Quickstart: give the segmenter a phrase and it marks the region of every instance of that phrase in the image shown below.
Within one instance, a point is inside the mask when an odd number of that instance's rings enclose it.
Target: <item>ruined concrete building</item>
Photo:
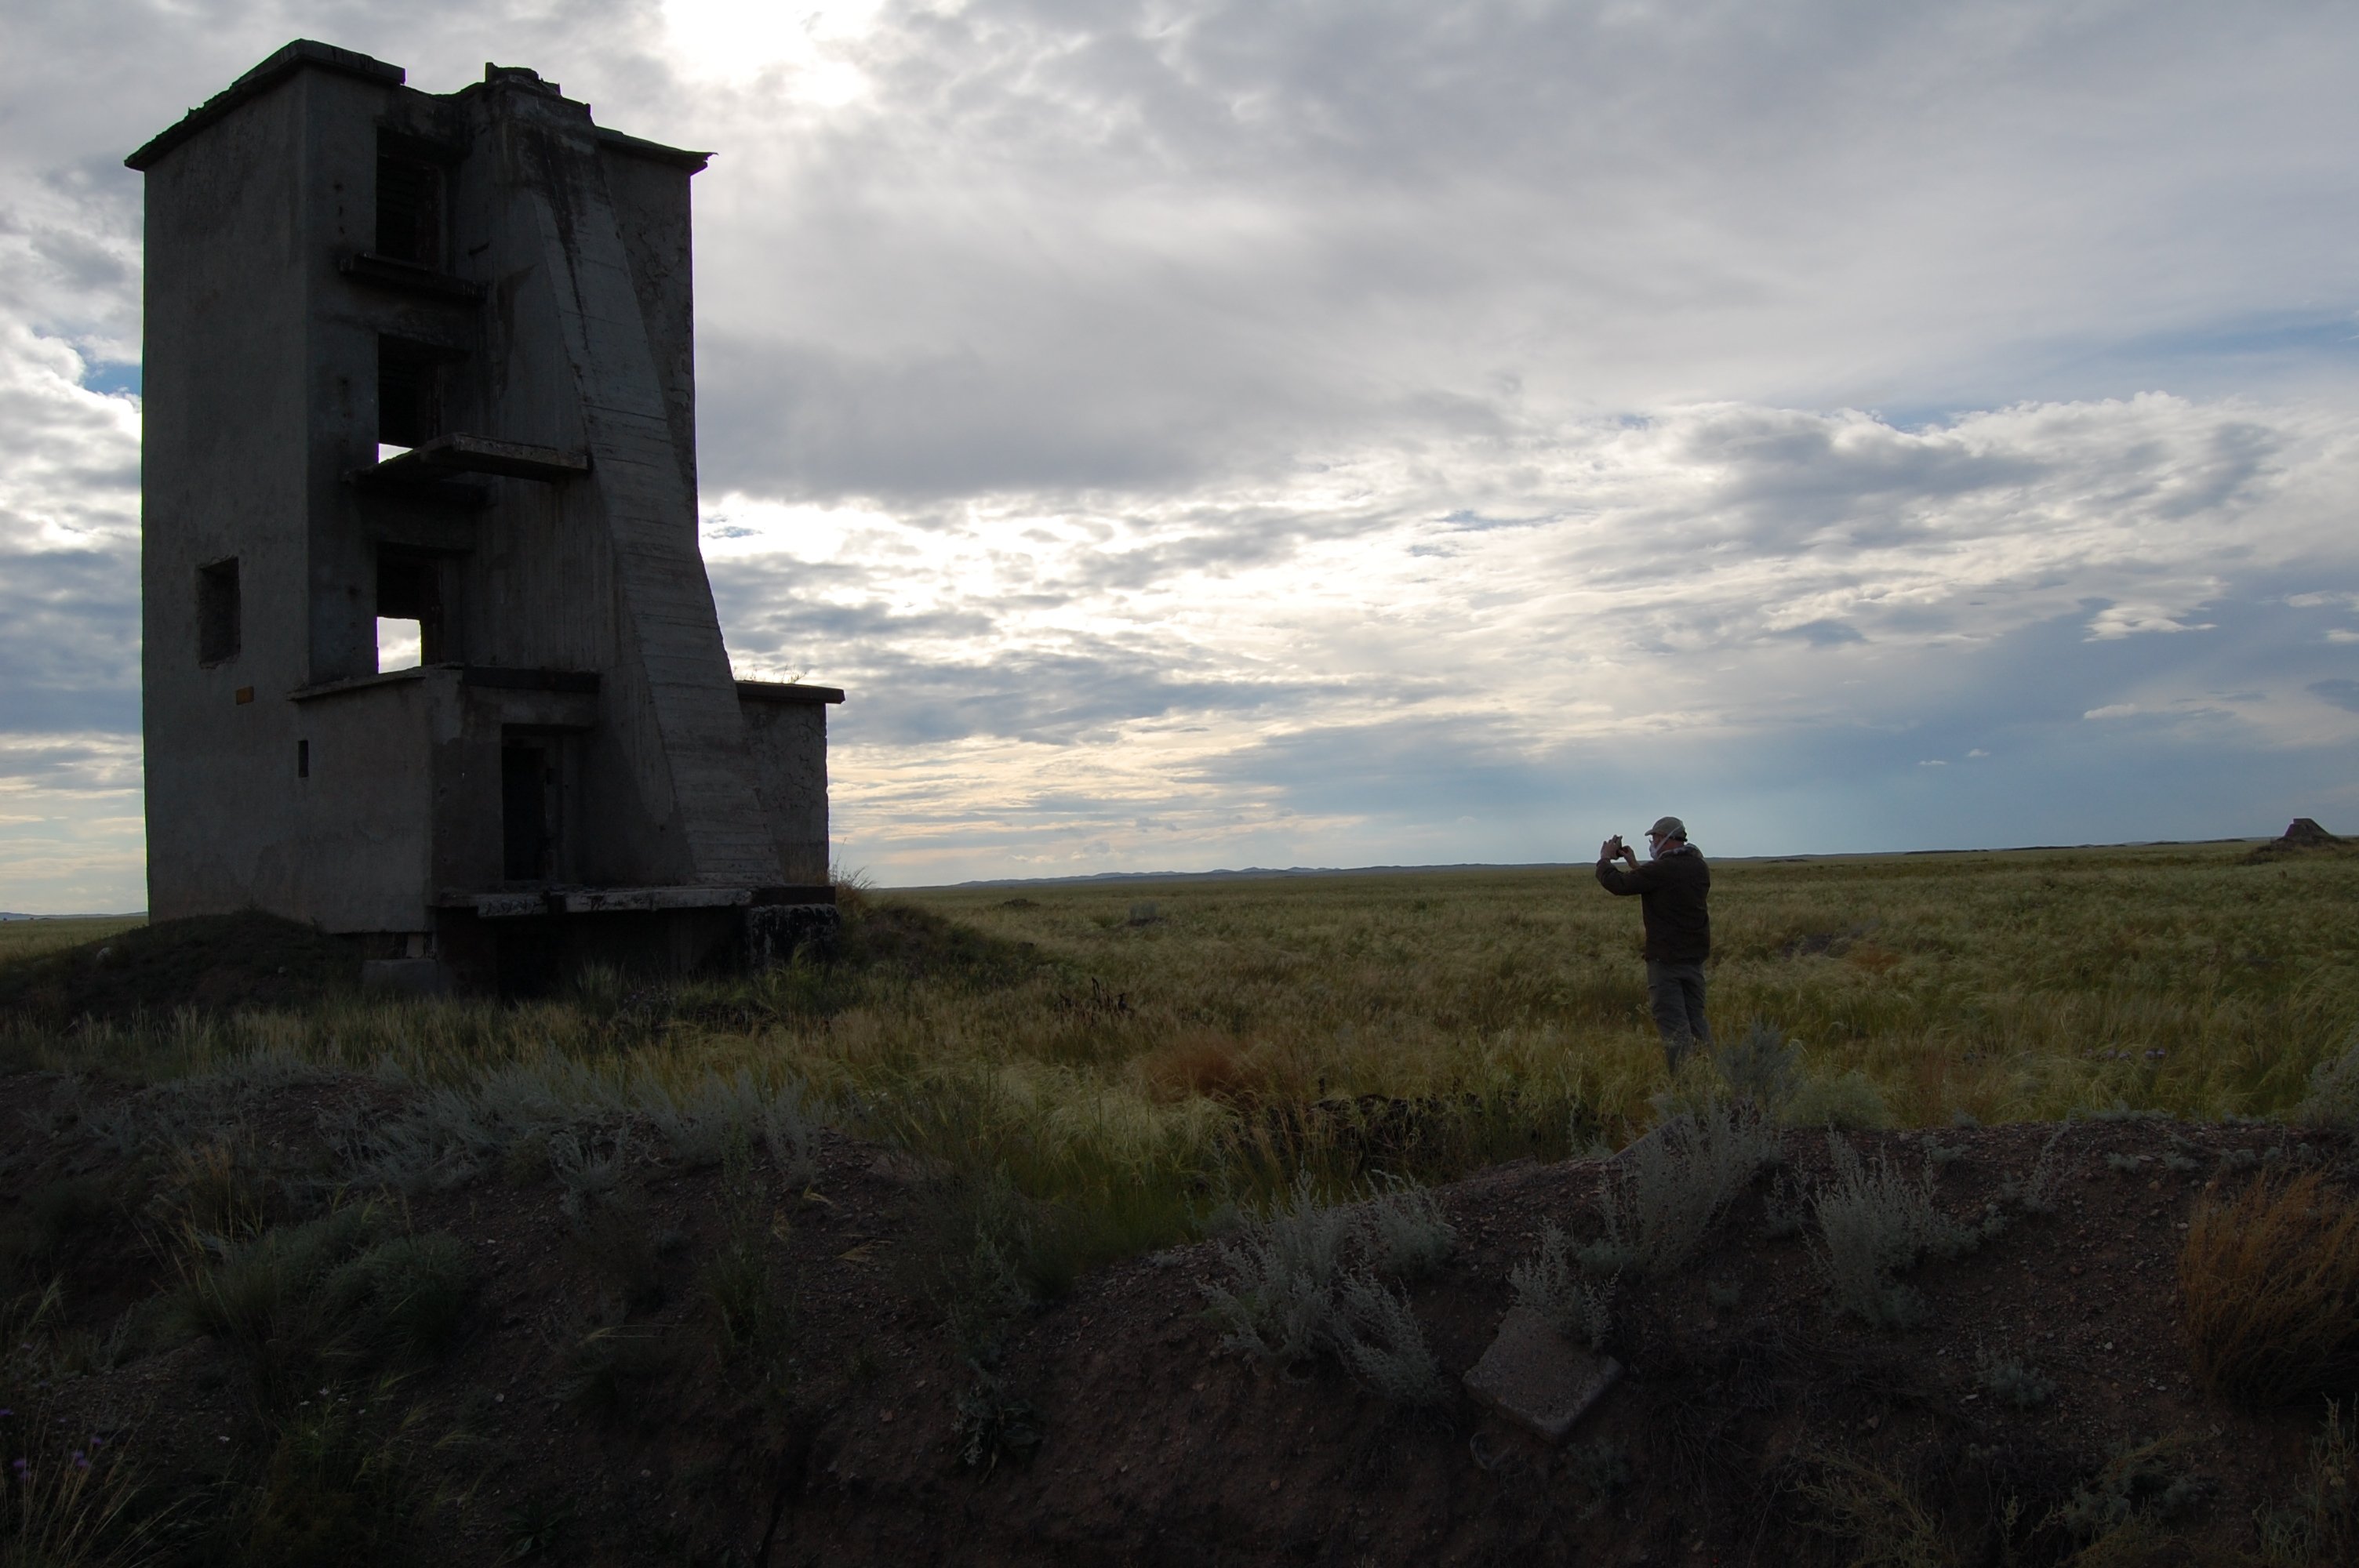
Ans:
[[[401,68],[304,40],[287,46],[125,160],[147,176],[143,539],[145,727],[150,910],[155,919],[258,907],[361,940],[377,980],[528,985],[581,960],[701,965],[829,918],[824,705],[843,699],[828,687],[734,680],[698,542],[689,182],[708,157],[618,134],[529,70],[487,67],[482,83],[439,97],[406,88]]]

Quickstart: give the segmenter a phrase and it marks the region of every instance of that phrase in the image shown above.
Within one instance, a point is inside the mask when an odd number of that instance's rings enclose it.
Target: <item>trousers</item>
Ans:
[[[1702,963],[1648,960],[1646,966],[1650,1011],[1663,1042],[1669,1068],[1675,1074],[1690,1044],[1709,1048],[1712,1040],[1705,1016],[1706,983]]]

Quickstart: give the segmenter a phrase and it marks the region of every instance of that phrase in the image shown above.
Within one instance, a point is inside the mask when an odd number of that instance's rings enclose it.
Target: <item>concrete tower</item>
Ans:
[[[306,40],[283,49],[125,160],[147,176],[143,485],[144,687],[150,911],[155,919],[258,906],[363,940],[378,980],[527,985],[581,958],[697,965],[828,916],[825,710],[841,690],[733,679],[698,542],[689,182],[708,157],[605,130],[533,70],[487,66],[484,82],[439,97],[405,88],[401,68]]]

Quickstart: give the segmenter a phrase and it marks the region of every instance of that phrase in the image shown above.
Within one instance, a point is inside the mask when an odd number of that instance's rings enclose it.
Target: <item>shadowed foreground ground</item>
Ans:
[[[353,1127],[397,1120],[405,1095],[349,1078],[217,1087],[204,1113],[234,1130],[176,1162],[125,1167],[108,1141],[179,1113],[162,1103],[17,1076],[0,1095],[42,1111],[12,1123],[3,1152],[12,1256],[57,1271],[53,1303],[16,1329],[5,1399],[36,1468],[99,1452],[102,1489],[137,1481],[164,1562],[298,1563],[357,1552],[368,1562],[1158,1563],[1852,1561],[1881,1542],[1919,1562],[2054,1563],[2108,1541],[2102,1562],[2325,1562],[2353,1538],[2294,1530],[2359,1476],[2314,1476],[2306,1458],[2324,1409],[2314,1398],[2252,1411],[2199,1391],[2179,1329],[2181,1227],[2209,1184],[2270,1168],[2359,1174],[2343,1136],[2125,1119],[2050,1130],[2030,1126],[1852,1139],[1932,1182],[1940,1210],[1973,1222],[2048,1159],[2049,1212],[2021,1212],[1976,1250],[1906,1274],[1924,1317],[1908,1331],[1869,1328],[1832,1310],[1809,1227],[1778,1217],[1829,1175],[1826,1135],[1788,1133],[1783,1168],[1750,1181],[1691,1262],[1618,1292],[1608,1344],[1630,1372],[1562,1449],[1528,1439],[1453,1391],[1424,1410],[1387,1402],[1325,1357],[1281,1368],[1221,1350],[1198,1281],[1230,1279],[1214,1242],[1129,1260],[1061,1285],[978,1263],[979,1235],[1021,1251],[1020,1228],[979,1209],[974,1190],[882,1148],[828,1134],[789,1180],[767,1148],[671,1148],[644,1128],[592,1174],[574,1153],[516,1145],[465,1177],[371,1196],[347,1180]],[[1600,1162],[1510,1164],[1440,1190],[1456,1249],[1405,1295],[1448,1380],[1480,1356],[1546,1223],[1593,1237]],[[282,1246],[276,1272],[252,1266],[264,1241],[363,1215],[307,1272]],[[250,1238],[222,1256],[220,1223]]]

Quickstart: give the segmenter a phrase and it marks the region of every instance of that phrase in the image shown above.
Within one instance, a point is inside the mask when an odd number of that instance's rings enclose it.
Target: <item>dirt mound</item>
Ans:
[[[847,902],[844,921],[828,961],[842,967],[907,978],[954,979],[980,988],[1007,984],[1036,968],[1042,959],[1030,943],[1009,942],[909,903],[865,895]]]
[[[85,1016],[119,1020],[137,1013],[166,1015],[183,1007],[212,1011],[303,1006],[330,992],[357,986],[360,955],[351,946],[299,923],[255,912],[163,922],[133,929],[106,938],[0,967],[0,1012],[56,1027]]]
[[[0,1254],[26,1282],[56,1271],[70,1312],[42,1390],[0,1390],[13,1405],[129,1450],[157,1492],[210,1498],[182,1520],[191,1561],[245,1561],[257,1530],[378,1530],[350,1560],[484,1565],[538,1554],[580,1563],[1088,1564],[1847,1563],[1875,1545],[1891,1561],[2055,1563],[2103,1538],[2122,1562],[2240,1562],[2259,1549],[2256,1520],[2294,1519],[2344,1495],[2313,1475],[2317,1406],[2251,1411],[2201,1392],[2180,1330],[2176,1267],[2207,1183],[2298,1166],[2346,1186],[2359,1172],[2343,1136],[2126,1119],[2054,1130],[2032,1126],[1857,1137],[1966,1224],[2015,1202],[2011,1225],[1909,1275],[1910,1326],[1879,1329],[1832,1311],[1805,1198],[1840,1162],[1824,1135],[1788,1134],[1783,1170],[1745,1189],[1689,1265],[1614,1290],[1610,1349],[1627,1370],[1560,1447],[1529,1437],[1454,1390],[1495,1333],[1547,1225],[1593,1238],[1609,1162],[1517,1162],[1437,1191],[1457,1250],[1401,1297],[1446,1376],[1443,1403],[1413,1411],[1375,1395],[1330,1357],[1272,1368],[1223,1350],[1198,1286],[1230,1268],[1214,1242],[1117,1263],[978,1339],[975,1300],[959,1298],[958,1217],[979,1212],[957,1182],[830,1133],[810,1178],[785,1183],[772,1164],[703,1166],[634,1137],[595,1186],[512,1152],[465,1182],[421,1184],[378,1217],[460,1258],[473,1281],[435,1354],[378,1380],[348,1334],[303,1364],[287,1338],[186,1337],[151,1301],[184,1288],[154,1238],[234,1177],[248,1212],[294,1232],[308,1179],[332,1165],[322,1128],[398,1116],[399,1097],[353,1079],[254,1087],[203,1161],[151,1161],[89,1186],[127,1110],[67,1081],[15,1078],[0,1097],[32,1110],[0,1130]],[[136,1103],[161,1126],[175,1090],[152,1090]],[[350,1300],[365,1301],[368,1270],[345,1268]],[[288,1385],[271,1414],[257,1371]],[[2041,1204],[2015,1199],[2044,1167]]]
[[[2349,839],[2328,832],[2313,818],[2301,817],[2292,820],[2284,835],[2256,848],[2246,857],[2249,862],[2262,862],[2321,853],[2359,853],[2359,845]]]

